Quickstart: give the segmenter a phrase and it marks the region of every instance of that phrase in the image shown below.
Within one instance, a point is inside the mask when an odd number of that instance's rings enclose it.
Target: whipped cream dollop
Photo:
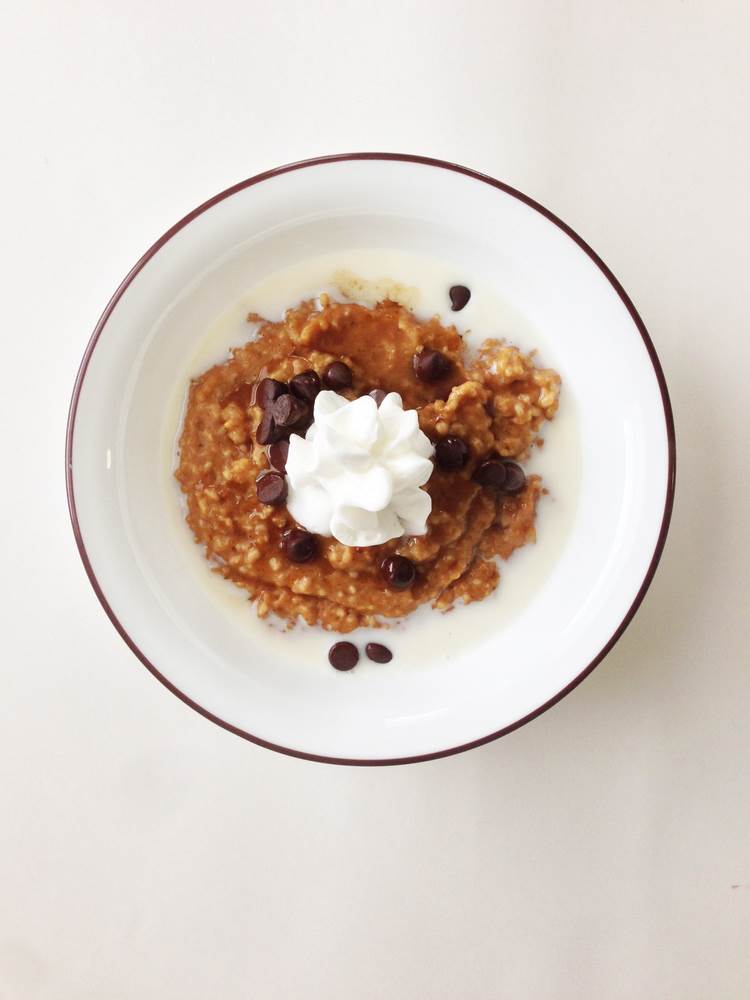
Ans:
[[[297,522],[309,531],[326,536],[332,536],[345,545],[360,547],[375,545],[406,535],[424,535],[432,504],[429,494],[421,489],[432,473],[433,444],[420,429],[416,410],[403,410],[400,394],[388,393],[379,407],[370,395],[350,401],[332,391],[321,391],[315,399],[314,421],[304,437],[291,435],[286,465],[288,488],[287,508]]]

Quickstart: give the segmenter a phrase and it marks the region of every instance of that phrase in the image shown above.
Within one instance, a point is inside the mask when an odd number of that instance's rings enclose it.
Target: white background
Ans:
[[[742,2],[480,2],[215,2],[17,0],[4,6],[2,78],[2,380],[0,384],[3,631],[0,706],[0,1000],[183,1000],[433,998],[745,1000],[750,992],[750,714],[748,474],[749,260],[748,7]],[[670,385],[678,430],[678,495],[669,542],[650,594],[618,647],[579,689],[539,720],[494,744],[452,759],[398,769],[348,769],[289,760],[243,742],[194,714],[159,685],[126,649],[97,604],[74,549],[63,489],[63,438],[69,392],[88,336],[118,280],[157,236],[204,198],[255,172],[305,156],[357,149],[417,152],[469,164],[519,187],[559,214],[592,244],[624,283],[652,334]]]

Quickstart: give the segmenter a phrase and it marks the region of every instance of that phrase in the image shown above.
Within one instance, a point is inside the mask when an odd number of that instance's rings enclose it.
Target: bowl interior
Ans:
[[[619,293],[593,259],[560,227],[515,196],[463,173],[423,163],[374,159],[315,163],[241,187],[202,211],[162,242],[131,279],[104,319],[82,379],[74,421],[71,484],[80,533],[92,571],[113,614],[145,660],[185,696],[221,721],[261,740],[301,754],[356,760],[393,760],[443,752],[512,726],[557,696],[595,660],[626,618],[658,549],[669,491],[670,455],[663,396],[647,346]],[[188,380],[250,335],[243,318],[249,307],[272,315],[327,286],[335,291],[334,277],[342,268],[369,279],[391,278],[415,289],[415,311],[456,322],[471,344],[490,336],[506,336],[560,372],[564,384],[560,411],[534,461],[550,491],[540,510],[537,541],[503,565],[501,586],[490,600],[443,615],[427,610],[387,634],[397,658],[386,668],[365,662],[347,676],[332,671],[325,660],[332,636],[308,628],[286,632],[259,621],[242,593],[211,573],[181,518],[179,491],[171,478],[175,437]],[[456,281],[468,284],[475,293],[466,311],[452,315],[445,290]],[[363,632],[353,637],[362,643],[376,636]]]

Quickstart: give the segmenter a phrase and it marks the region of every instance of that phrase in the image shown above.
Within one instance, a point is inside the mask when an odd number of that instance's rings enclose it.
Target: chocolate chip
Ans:
[[[365,648],[366,653],[369,659],[377,663],[386,663],[390,662],[393,656],[392,652],[384,645],[376,643],[368,643]]]
[[[296,528],[288,530],[282,537],[282,549],[285,555],[293,563],[304,563],[309,561],[317,555],[317,537],[303,529]]]
[[[267,450],[269,461],[273,468],[278,471],[284,473],[286,470],[286,464],[289,447],[289,442],[285,440],[281,440],[270,445]]]
[[[408,558],[398,555],[392,555],[384,560],[381,565],[381,571],[388,585],[395,589],[405,589],[412,585],[416,577],[416,570],[414,565]]]
[[[283,474],[279,472],[271,471],[260,474],[256,480],[256,490],[258,498],[260,502],[267,505],[276,506],[283,504],[287,497],[287,483]]]
[[[435,457],[436,463],[443,471],[458,471],[464,467],[469,457],[469,448],[462,438],[449,436],[438,441],[435,447]]]
[[[320,378],[316,372],[312,370],[308,370],[295,376],[290,380],[289,387],[290,391],[298,398],[308,403],[312,404],[317,396],[321,389],[321,382]]]
[[[342,362],[338,361],[330,364],[326,369],[323,375],[323,385],[328,389],[336,391],[351,387],[353,379],[353,375],[349,366]]]
[[[471,297],[471,292],[468,287],[461,285],[455,285],[450,288],[449,293],[452,311],[460,311],[467,305]]]
[[[386,391],[378,388],[372,389],[372,390],[367,394],[375,400],[377,406],[379,408],[383,401],[388,394]]]
[[[289,392],[287,385],[275,379],[269,378],[264,378],[257,384],[255,392],[255,403],[259,406],[264,409],[268,408],[276,399]]]
[[[352,642],[343,641],[335,643],[330,649],[328,656],[329,662],[336,670],[343,671],[349,671],[356,665],[359,659],[359,653],[356,646]]]
[[[413,356],[413,366],[416,377],[422,381],[431,382],[438,381],[448,375],[452,368],[452,363],[450,359],[440,352],[430,348],[426,348]]]
[[[502,492],[507,495],[514,496],[520,494],[524,489],[526,485],[526,476],[520,465],[513,461],[509,460],[505,460],[503,464],[505,468],[505,480],[502,488]]]
[[[273,417],[269,411],[265,411],[263,415],[256,433],[256,441],[261,445],[268,445],[278,440],[279,434]]]
[[[278,428],[284,430],[292,428],[308,416],[310,411],[307,404],[296,396],[287,393],[275,400],[271,406],[271,414]]]
[[[502,490],[505,484],[507,472],[505,463],[501,460],[497,458],[490,458],[480,463],[474,473],[473,479],[481,486]]]
[[[314,421],[313,415],[311,411],[308,411],[308,414],[293,427],[293,432],[303,437],[305,436],[307,431]]]

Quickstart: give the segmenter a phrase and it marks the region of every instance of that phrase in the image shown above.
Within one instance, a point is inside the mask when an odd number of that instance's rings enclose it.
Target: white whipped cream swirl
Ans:
[[[286,466],[288,485],[287,507],[297,522],[309,531],[325,536],[332,536],[345,545],[360,547],[376,545],[404,535],[424,535],[432,504],[430,495],[420,488],[427,482],[433,470],[430,458],[434,450],[430,441],[420,429],[416,410],[403,410],[400,394],[388,393],[379,408],[372,397],[366,395],[350,402],[333,391],[321,391],[315,401],[313,422],[304,439],[298,435],[291,435]]]

